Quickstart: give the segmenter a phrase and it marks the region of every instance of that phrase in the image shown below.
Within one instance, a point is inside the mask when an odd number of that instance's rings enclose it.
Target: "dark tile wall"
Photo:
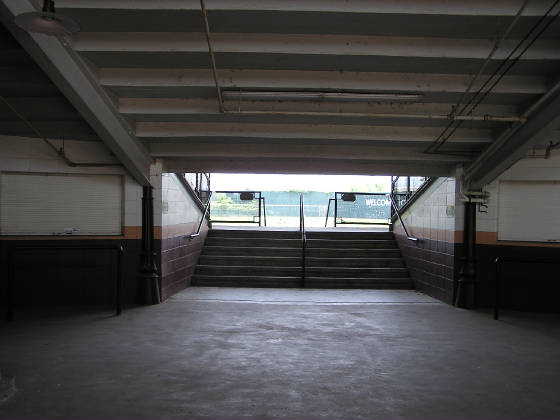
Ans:
[[[485,245],[479,244],[476,249],[477,279],[477,293],[478,305],[482,307],[489,307],[494,305],[495,279],[495,260],[498,256],[502,257],[525,258],[549,258],[558,262],[559,264],[549,264],[510,262],[504,262],[500,264],[500,275],[503,287],[502,300],[504,308],[520,310],[560,312],[560,248],[556,247],[549,247],[506,245]]]
[[[452,304],[453,300],[456,261],[456,251],[454,243],[423,238],[419,238],[418,242],[409,241],[406,236],[396,232],[394,233],[414,283],[416,289],[431,296],[450,304]]]
[[[115,252],[105,250],[53,250],[52,247],[63,246],[77,247],[98,246],[115,246],[122,244],[124,249],[123,260],[123,302],[136,304],[138,283],[137,276],[140,260],[141,240],[107,239],[31,239],[29,240],[0,240],[1,248],[1,263],[2,278],[0,289],[2,296],[6,297],[10,250],[19,249],[13,253],[14,285],[13,295],[15,304],[46,305],[82,305],[86,304],[99,305],[111,305],[115,303],[117,261]],[[45,247],[52,248],[48,250],[20,250],[24,247]],[[5,305],[5,299],[1,299],[0,305]]]
[[[161,244],[161,293],[162,301],[183,289],[190,286],[192,274],[193,274],[207,234],[207,229],[203,229],[200,236],[191,240],[188,235],[184,235],[162,239]]]

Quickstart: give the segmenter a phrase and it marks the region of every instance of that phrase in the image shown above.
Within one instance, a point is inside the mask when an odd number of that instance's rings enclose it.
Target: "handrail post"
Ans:
[[[8,281],[6,293],[7,307],[7,321],[13,321],[14,317],[14,295],[13,297],[14,289],[15,263],[14,262],[13,249],[9,249],[8,254]]]
[[[305,225],[304,202],[303,193],[300,193],[300,229],[302,244],[302,260],[301,283],[301,287],[304,288],[305,286],[305,281],[306,251],[306,240]]]
[[[334,197],[335,202],[334,219],[334,226],[336,229],[337,225],[338,207],[338,203],[337,194],[339,194],[335,192],[335,199]]]
[[[123,262],[122,262],[124,251],[122,243],[117,250],[117,269],[116,302],[116,315],[119,316],[121,315],[123,306],[122,298],[123,292],[123,278],[122,280],[123,275],[122,270],[123,272]]]
[[[259,227],[261,227],[262,218],[261,213],[261,203],[262,197],[260,192],[259,191],[258,206],[258,213],[259,223]]]
[[[499,319],[499,315],[501,295],[501,288],[499,272],[499,264],[502,258],[498,257],[494,260],[495,266],[495,289],[494,312],[494,320],[498,320]]]

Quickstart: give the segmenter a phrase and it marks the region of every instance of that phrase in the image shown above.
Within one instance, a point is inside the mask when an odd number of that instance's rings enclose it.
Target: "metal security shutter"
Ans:
[[[121,175],[80,175],[3,173],[1,177],[0,206],[1,216],[1,234],[6,235],[55,235],[67,233],[73,230],[73,235],[122,235],[123,181]]]
[[[560,241],[560,182],[554,181],[501,181],[499,187],[498,240],[523,241],[555,242]]]

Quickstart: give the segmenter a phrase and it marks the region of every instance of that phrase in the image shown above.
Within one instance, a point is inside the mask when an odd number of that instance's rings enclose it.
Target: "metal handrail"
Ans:
[[[329,214],[330,210],[330,206],[332,201],[336,201],[336,198],[329,198],[329,202],[328,203],[326,215],[325,222],[325,227],[327,227]],[[336,214],[334,220],[336,226]]]
[[[202,216],[197,229],[196,233],[190,235],[189,237],[191,240],[199,236],[200,236],[200,232],[205,218],[209,210],[211,198],[213,193],[214,192],[210,191],[207,200]]]
[[[494,319],[497,320],[499,319],[499,315],[501,303],[501,296],[502,282],[500,276],[499,268],[500,262],[509,262],[532,263],[555,264],[560,264],[559,259],[543,258],[536,257],[532,258],[526,257],[525,258],[511,257],[498,257],[494,260],[495,266],[495,279],[494,314]]]
[[[115,312],[117,316],[121,315],[123,307],[122,297],[123,293],[123,269],[124,265],[122,260],[124,251],[123,244],[118,245],[96,246],[61,246],[57,245],[53,246],[20,246],[12,248],[8,250],[8,278],[6,296],[7,310],[6,317],[8,321],[14,320],[14,295],[16,270],[14,258],[14,254],[19,251],[58,251],[62,250],[79,251],[103,250],[108,251],[116,251],[117,255],[116,280],[116,304]]]
[[[402,192],[395,192],[395,188],[397,181],[402,177],[397,176],[393,178],[391,186],[391,194],[396,195],[405,195],[406,197],[405,202],[401,204],[399,208],[401,209],[409,204],[408,203],[424,191],[425,188],[430,185],[436,178],[430,177],[424,177],[424,182],[417,188],[411,191],[410,184],[410,176],[406,177],[408,180],[408,185],[406,191]]]
[[[408,231],[404,222],[401,217],[400,212],[397,205],[396,204],[392,194],[387,194],[387,195],[390,199],[391,203],[400,222],[406,235],[408,240],[414,241],[418,241],[418,238],[414,237],[411,236]]]
[[[303,193],[300,193],[300,229],[302,244],[302,260],[301,283],[301,287],[305,287],[305,278],[306,256],[306,240],[305,223],[304,206],[304,202]]]

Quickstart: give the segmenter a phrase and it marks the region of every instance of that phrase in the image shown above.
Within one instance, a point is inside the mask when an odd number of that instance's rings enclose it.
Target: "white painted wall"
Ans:
[[[71,167],[65,164],[44,142],[39,139],[0,135],[0,173],[16,173],[31,174],[38,173],[61,174],[78,174],[119,175],[123,176],[123,205],[121,210],[124,226],[141,226],[141,206],[142,188],[127,173],[122,167],[103,167],[99,168]],[[94,162],[113,163],[117,162],[110,152],[102,143],[94,142],[66,140],[64,146],[66,155],[72,160],[78,162]],[[63,142],[59,140],[51,140],[58,147],[62,147]],[[67,207],[66,203],[60,203],[60,210]],[[3,199],[0,191],[0,201]]]
[[[521,160],[484,188],[490,195],[488,204],[487,213],[477,213],[477,231],[498,233],[499,238],[522,241],[546,241],[552,236],[560,238],[560,209],[558,205],[558,200],[551,195],[557,194],[555,188],[549,189],[544,186],[560,180],[560,150],[553,150],[549,159],[528,157]],[[503,206],[508,206],[513,193],[512,188],[518,188],[519,200],[526,199],[538,203],[537,214],[541,208],[550,217],[544,217],[534,214],[533,210],[528,209],[524,212],[519,212],[517,216],[510,210],[506,210]],[[525,198],[526,190],[529,185],[518,181],[531,181],[535,187],[530,196]],[[541,232],[539,239],[530,233],[522,234],[521,229],[515,229],[515,224],[523,224],[524,232]],[[508,197],[503,197],[500,191],[505,182],[517,182],[517,187],[510,183],[505,187]],[[500,212],[500,202],[504,211]],[[519,202],[520,209],[524,204]],[[508,220],[499,220],[504,217]]]
[[[447,177],[439,179],[413,203],[412,207],[407,210],[403,216],[403,220],[410,234],[417,237],[449,242],[454,242],[455,220],[455,178]]]
[[[180,183],[174,174],[168,173],[162,174],[162,202],[163,206],[162,215],[162,226],[186,224],[187,223],[199,222],[202,215],[200,208],[196,205]]]

